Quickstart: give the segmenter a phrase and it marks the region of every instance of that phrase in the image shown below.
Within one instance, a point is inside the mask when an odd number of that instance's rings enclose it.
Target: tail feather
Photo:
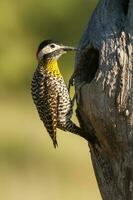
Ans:
[[[59,147],[58,146],[58,144],[56,138],[54,140],[52,139],[54,147],[55,148]]]

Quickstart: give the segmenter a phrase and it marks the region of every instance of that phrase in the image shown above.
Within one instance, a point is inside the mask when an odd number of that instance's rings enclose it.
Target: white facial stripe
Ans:
[[[58,45],[53,43],[51,44],[50,44],[43,48],[38,54],[38,58],[40,59],[45,55],[55,51],[56,50],[60,49],[60,45]],[[50,46],[53,45],[54,45],[54,48]]]

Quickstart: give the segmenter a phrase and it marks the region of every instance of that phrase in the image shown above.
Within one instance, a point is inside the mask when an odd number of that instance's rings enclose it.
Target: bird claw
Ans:
[[[85,81],[83,81],[80,85],[76,87],[76,90],[74,95],[71,101],[73,107],[75,100],[76,98],[78,103],[80,99],[80,91],[81,87],[85,84]],[[68,91],[70,95],[70,87],[75,85],[75,78],[79,72],[78,70],[75,70],[70,79],[69,82],[68,87]]]
[[[73,108],[75,100],[77,100],[77,102],[80,102],[80,92],[81,88],[85,83],[85,81],[84,81],[78,86],[77,87],[77,88],[73,97],[71,101],[71,102]]]
[[[74,86],[74,79],[73,75],[72,75],[69,81],[68,87],[68,91],[70,94],[70,87],[73,86]]]

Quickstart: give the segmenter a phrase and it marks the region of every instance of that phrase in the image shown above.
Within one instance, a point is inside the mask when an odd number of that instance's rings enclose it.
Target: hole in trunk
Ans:
[[[129,0],[123,0],[122,7],[123,5],[124,14],[127,15],[128,11]]]
[[[95,76],[96,73],[99,66],[99,51],[95,49],[91,48],[86,50],[85,49],[85,53],[84,51],[80,62],[80,63],[82,67],[81,71],[82,71],[80,79],[81,77],[82,81],[89,82],[91,82]]]

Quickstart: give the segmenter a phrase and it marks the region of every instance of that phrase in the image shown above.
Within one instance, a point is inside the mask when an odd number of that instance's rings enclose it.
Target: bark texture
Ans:
[[[133,21],[133,0],[101,0],[95,10],[81,39],[79,46],[81,51],[77,53],[76,60],[76,67],[77,75],[75,79],[75,82],[77,94],[77,115],[81,126],[84,130],[86,132],[95,138],[95,142],[89,142],[90,151],[93,165],[99,187],[103,200],[133,200],[133,99]]]

